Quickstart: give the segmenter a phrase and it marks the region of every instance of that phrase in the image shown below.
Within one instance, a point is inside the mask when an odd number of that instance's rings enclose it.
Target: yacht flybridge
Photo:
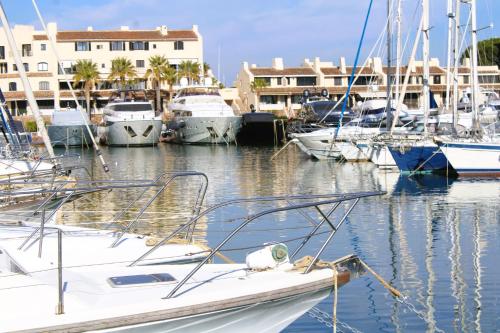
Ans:
[[[357,256],[349,255],[330,262],[319,260],[326,247],[360,199],[381,194],[379,191],[339,195],[335,194],[264,197],[231,200],[211,206],[202,211],[164,238],[159,238],[145,252],[141,237],[123,233],[117,249],[98,250],[78,253],[77,248],[90,248],[96,236],[109,240],[119,236],[88,229],[53,225],[39,229],[34,235],[22,226],[0,227],[0,277],[2,281],[0,309],[2,316],[0,331],[43,331],[60,332],[103,331],[124,332],[138,331],[153,332],[235,332],[279,332],[330,294],[335,285],[341,287],[365,271]],[[245,217],[240,225],[213,248],[193,253],[203,253],[196,263],[178,265],[161,260],[175,255],[170,242],[174,239],[185,238],[189,244],[189,233],[210,213],[220,209],[246,203],[266,205],[266,209]],[[316,211],[315,215],[309,215],[308,224],[313,216],[318,218],[317,224],[306,232],[303,237],[288,241],[266,243],[253,247],[254,251],[246,255],[246,263],[236,264],[221,254],[237,250],[230,247],[231,241],[252,224],[272,215],[290,214],[305,210]],[[310,244],[321,234],[328,235],[319,248]],[[228,263],[212,263],[216,255],[220,255]],[[312,247],[318,249],[312,256],[301,257]],[[22,234],[30,239],[23,241]],[[134,250],[137,255],[130,258]],[[26,313],[31,314],[26,321]]]
[[[225,143],[227,144],[235,142],[236,135],[241,126],[241,116],[236,116],[233,110],[224,100],[220,94],[218,88],[210,86],[188,86],[179,90],[179,91],[168,107],[169,112],[174,115],[173,124],[174,122],[175,140],[180,143]]]
[[[101,142],[111,146],[141,146],[154,145],[158,143],[161,131],[162,123],[161,116],[156,116],[155,112],[151,104],[146,98],[145,93],[141,93],[137,91],[130,90],[120,92],[116,95],[111,97],[108,103],[104,109],[103,123],[99,133]]]

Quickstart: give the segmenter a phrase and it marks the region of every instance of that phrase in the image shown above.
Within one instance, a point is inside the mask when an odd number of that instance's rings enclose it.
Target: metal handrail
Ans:
[[[236,204],[243,203],[259,202],[278,201],[300,200],[304,200],[328,198],[339,198],[346,197],[346,195],[340,194],[322,194],[318,195],[292,195],[272,196],[264,197],[240,198],[229,200],[209,207],[190,220],[188,223],[180,226],[169,235],[165,237],[150,249],[130,264],[129,266],[134,266],[155,251],[161,246],[182,232],[183,232],[191,226],[194,231],[197,222],[203,217],[212,212],[220,208]],[[365,193],[357,193],[357,195],[364,196],[369,196],[382,194],[382,192],[367,192]]]
[[[368,193],[357,193],[348,195],[344,195],[338,198],[314,202],[309,202],[286,207],[282,207],[265,210],[253,215],[251,215],[240,225],[235,229],[223,240],[215,247],[211,251],[208,255],[182,279],[169,293],[164,299],[169,299],[203,266],[212,259],[217,252],[231,239],[241,230],[251,222],[263,216],[279,212],[314,207],[319,210],[319,206],[339,203],[347,201],[356,200],[354,202],[337,225],[339,227],[344,222],[348,215],[361,198],[366,197],[384,194],[386,192],[370,192]],[[304,274],[308,273],[328,244],[338,229],[332,226],[332,231],[323,245],[314,258],[314,259],[304,273]]]
[[[194,205],[193,213],[195,213],[201,209],[201,205],[204,199],[208,186],[208,178],[205,174],[201,172],[191,171],[183,172],[176,173],[167,178],[163,184],[160,188],[148,201],[141,209],[137,215],[127,226],[117,233],[117,237],[110,247],[115,247],[121,239],[125,233],[129,231],[138,221],[147,209],[156,199],[172,182],[178,178],[185,177],[196,176],[200,176],[204,181],[201,183],[197,198]],[[143,196],[146,191],[144,191],[141,195],[117,215],[120,217],[136,202]],[[159,179],[167,174],[163,174],[156,179]],[[201,194],[201,200],[199,199]],[[117,220],[115,218],[113,221]]]

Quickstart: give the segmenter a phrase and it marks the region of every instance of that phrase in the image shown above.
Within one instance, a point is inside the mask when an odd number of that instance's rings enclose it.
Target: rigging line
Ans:
[[[370,51],[360,71],[356,76],[354,80],[355,83],[361,74],[362,70],[363,69],[367,66],[369,58],[370,58],[377,48],[381,49],[380,48],[379,44],[385,34],[387,24],[386,24],[389,19],[389,17],[388,17],[384,25],[384,27],[378,37],[374,45]],[[346,96],[344,94],[335,104],[331,109],[319,122],[320,123],[324,122],[324,121],[334,110],[337,106],[339,106]],[[379,54],[380,51],[376,53]]]
[[[359,58],[365,34],[373,3],[373,0],[370,1],[361,36],[359,43],[354,64],[349,81],[349,84],[345,96],[340,117],[337,128],[335,133],[334,140],[337,138],[341,125],[347,104],[348,96],[349,96],[356,70],[357,65]]]
[[[110,170],[104,159],[91,130],[87,121],[83,113],[84,113],[78,101],[74,90],[63,67],[61,60],[57,51],[56,44],[51,36],[48,31],[45,21],[42,16],[38,6],[36,0],[32,0],[32,3],[39,20],[46,34],[50,44],[58,63],[58,68],[61,72],[75,102],[77,106],[77,110],[79,110],[82,115],[85,125],[90,137],[97,155],[99,158],[103,168],[106,173]]]

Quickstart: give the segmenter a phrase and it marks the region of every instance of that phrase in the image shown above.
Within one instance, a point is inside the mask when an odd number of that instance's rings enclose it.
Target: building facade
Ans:
[[[96,101],[95,105],[99,107],[105,104],[111,93],[117,86],[107,81],[111,68],[111,61],[118,57],[127,57],[136,68],[138,79],[135,88],[148,88],[148,83],[143,78],[148,67],[148,59],[154,55],[161,55],[167,58],[171,66],[176,67],[183,61],[191,61],[203,65],[203,39],[195,24],[191,30],[170,30],[165,25],[152,30],[131,30],[124,25],[118,30],[96,31],[91,27],[83,31],[58,31],[56,23],[48,23],[47,28],[48,32],[56,43],[57,52],[62,63],[63,71],[58,68],[57,59],[45,32],[35,30],[33,26],[16,25],[12,30],[34,94],[41,109],[52,109],[61,107],[76,106],[66,83],[67,79],[73,84],[73,78],[76,62],[81,59],[91,60],[97,64],[101,79],[97,84],[96,90],[92,92],[92,99]],[[22,114],[28,110],[23,87],[3,29],[0,33],[0,87],[11,109],[16,114]],[[83,95],[77,85],[78,97],[84,105]]]
[[[332,100],[339,100],[346,92],[350,75],[353,68],[346,65],[345,59],[341,58],[338,65],[328,62],[324,62],[317,58],[312,61],[305,59],[299,67],[285,67],[282,58],[274,58],[271,67],[260,67],[244,62],[235,83],[239,91],[240,107],[248,110],[252,104],[262,111],[282,111],[286,114],[291,111],[300,109],[304,90],[319,94],[322,89],[326,89]],[[351,88],[350,105],[365,99],[386,98],[386,86],[389,76],[393,78],[394,74],[388,76],[388,68],[384,66],[381,58],[372,58],[367,60],[366,65],[356,68],[357,79]],[[404,103],[411,108],[422,107],[423,65],[422,61],[416,61],[410,70],[410,77],[405,96]],[[438,59],[430,59],[430,88],[438,105],[442,104],[446,97],[446,69],[440,66]],[[494,91],[500,94],[500,72],[497,66],[479,66],[479,81],[482,89]],[[470,62],[466,58],[463,66],[459,68],[459,76],[458,80],[460,94],[470,88],[471,78],[471,71]],[[266,86],[258,91],[253,91],[251,84],[256,79],[266,81]],[[402,67],[400,73],[400,81],[402,84],[408,67]],[[394,67],[390,73],[395,73]]]

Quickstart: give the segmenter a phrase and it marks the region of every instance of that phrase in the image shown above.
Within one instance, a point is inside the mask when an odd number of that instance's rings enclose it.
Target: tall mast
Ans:
[[[401,25],[402,13],[401,0],[398,0],[397,5],[397,34],[396,57],[396,69],[395,92],[395,100],[397,101],[399,100],[400,86],[401,58],[402,56],[401,47]]]
[[[451,75],[451,63],[452,43],[452,39],[454,23],[453,0],[447,0],[447,7],[448,25],[447,48],[447,64],[446,87],[446,91],[445,108],[447,112],[449,111],[450,101],[450,97]]]
[[[430,97],[429,80],[430,76],[429,63],[429,0],[422,0],[423,20],[422,39],[423,37],[423,97],[424,119],[424,134],[427,135],[427,122],[429,114],[430,104]]]
[[[457,108],[458,102],[458,87],[459,73],[460,47],[460,8],[461,0],[455,0],[455,19],[454,44],[454,48],[453,52],[454,58],[453,83],[453,98],[452,102],[453,120],[453,130],[455,133],[458,123],[458,112]]]
[[[387,24],[387,71],[386,94],[387,101],[386,112],[386,128],[390,129],[392,123],[391,102],[391,87],[392,79],[391,81],[392,69],[392,49],[392,32],[391,25],[392,27],[391,14],[391,0],[387,0],[387,17],[388,15]]]
[[[471,10],[471,24],[472,42],[471,49],[472,71],[472,99],[473,125],[476,129],[478,126],[479,96],[478,70],[477,44],[477,23],[476,0],[470,0]]]
[[[7,18],[1,0],[0,3],[0,19],[5,31],[8,43],[13,55],[24,89],[27,100],[30,106],[38,128],[50,158],[54,158],[55,157],[53,149],[45,127],[45,125],[29,82],[27,76],[19,51],[17,47]]]

